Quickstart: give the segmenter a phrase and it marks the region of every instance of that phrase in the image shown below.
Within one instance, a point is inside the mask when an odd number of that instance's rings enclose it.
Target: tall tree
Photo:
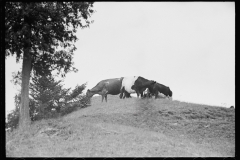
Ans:
[[[51,74],[52,69],[57,69],[62,76],[65,76],[65,73],[72,70],[76,72],[76,68],[72,67],[73,64],[72,59],[73,53],[76,49],[74,42],[77,40],[76,33],[78,27],[83,28],[88,27],[91,22],[89,19],[94,11],[93,9],[93,2],[40,2],[36,3],[30,2],[26,3],[20,2],[5,2],[5,57],[16,54],[16,61],[18,62],[21,57],[23,59],[22,72],[21,98],[20,113],[19,128],[24,129],[28,127],[30,123],[29,108],[29,86],[30,74],[33,69],[36,75],[42,75]],[[56,53],[55,47],[61,46],[65,49],[57,52]],[[45,66],[46,70],[41,68]]]

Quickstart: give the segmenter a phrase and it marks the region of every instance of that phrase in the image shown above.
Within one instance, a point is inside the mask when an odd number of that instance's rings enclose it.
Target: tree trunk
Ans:
[[[23,58],[22,77],[21,95],[20,118],[19,121],[19,129],[23,129],[23,130],[29,127],[31,122],[29,112],[29,83],[30,79],[31,65],[31,58],[30,54],[29,49],[25,49],[24,51]]]

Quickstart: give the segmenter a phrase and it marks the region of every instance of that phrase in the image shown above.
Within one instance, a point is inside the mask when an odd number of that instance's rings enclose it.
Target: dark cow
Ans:
[[[232,108],[234,109],[234,106],[229,107]]]
[[[142,98],[143,98],[143,93],[146,89],[147,88],[153,87],[156,82],[157,81],[149,80],[148,80],[140,76],[139,76],[132,87],[131,88],[135,90],[137,94],[138,98],[140,93]]]
[[[152,95],[155,95],[155,99],[159,97],[158,96],[159,92],[163,94],[167,97],[170,98],[168,97],[172,97],[173,94],[169,87],[168,87],[164,85],[159,83],[155,83],[154,85],[149,87],[149,90]]]
[[[126,92],[130,94],[133,93],[137,93],[138,98],[140,93],[142,98],[143,96],[143,91],[147,88],[157,82],[153,81],[151,81],[139,76],[132,76],[130,77],[124,77],[122,81],[122,85],[121,90],[120,98],[122,97],[124,98],[123,94],[124,92],[126,96]]]
[[[90,98],[95,94],[103,95],[102,96],[102,103],[104,99],[105,96],[105,100],[107,103],[107,94],[116,95],[118,95],[120,92],[121,87],[123,78],[114,78],[112,79],[108,79],[100,81],[97,85],[90,90],[88,88],[86,95],[86,96]]]

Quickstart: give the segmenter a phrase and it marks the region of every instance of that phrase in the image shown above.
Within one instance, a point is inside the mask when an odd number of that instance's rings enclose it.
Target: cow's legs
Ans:
[[[124,90],[124,86],[120,91],[120,97],[119,95],[120,99],[124,99],[125,98],[123,94],[125,89]]]
[[[138,99],[139,97],[139,93],[137,89],[136,91]]]
[[[143,98],[143,92],[138,92],[140,91],[137,92],[138,98]]]
[[[104,95],[102,95],[102,103],[104,99]]]
[[[131,98],[130,93],[129,94],[126,90],[124,93],[126,98]]]
[[[107,94],[105,94],[105,100],[107,103]]]
[[[122,98],[122,94],[121,92],[119,96],[120,98],[121,100]]]
[[[128,97],[126,93],[125,87],[124,86],[122,90],[123,94],[123,99],[127,98]]]
[[[121,100],[123,97],[123,93],[121,89],[120,94],[119,96]]]
[[[126,95],[124,92],[123,99],[125,99]]]
[[[102,103],[105,97],[106,102],[107,100],[106,99],[108,91],[105,89],[103,89],[101,94],[102,96]]]
[[[155,94],[155,99],[159,98],[158,97],[158,91],[156,91]]]

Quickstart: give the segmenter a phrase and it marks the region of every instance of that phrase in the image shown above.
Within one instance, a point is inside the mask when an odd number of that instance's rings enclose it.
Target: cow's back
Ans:
[[[132,87],[139,76],[127,76],[129,77],[124,77],[122,81],[122,85],[121,88],[123,88],[124,87],[127,92],[130,93],[136,93],[134,92],[136,91],[131,88]]]
[[[123,78],[116,78],[112,79],[109,79],[104,82],[107,84],[106,87],[108,91],[108,94],[116,95],[120,93],[121,85],[122,87],[122,82]]]
[[[95,87],[92,88],[91,91],[101,91],[105,86],[107,80],[103,80],[99,82],[98,82]]]
[[[153,88],[154,91],[156,91],[156,90],[163,94],[167,96],[170,94],[170,88],[161,84],[157,83],[156,83]]]

